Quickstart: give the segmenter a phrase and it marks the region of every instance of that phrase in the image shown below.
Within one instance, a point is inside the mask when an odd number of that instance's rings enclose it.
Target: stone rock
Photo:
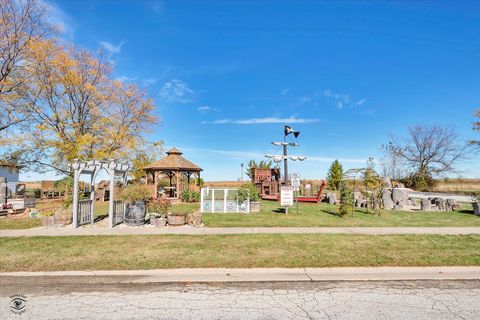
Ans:
[[[474,214],[478,216],[480,216],[480,202],[473,202],[472,205],[474,210]]]
[[[446,203],[445,208],[446,211],[454,211],[459,208],[459,206],[456,199],[446,199]]]
[[[337,197],[336,193],[328,193],[327,195],[327,199],[329,204],[337,204]]]
[[[430,199],[427,199],[425,198],[421,200],[421,211],[432,211],[432,204]]]
[[[438,209],[438,211],[445,211],[445,202],[443,198],[437,197],[435,198],[434,198],[432,202]]]
[[[398,204],[399,201],[403,201],[405,202],[408,198],[408,194],[407,190],[403,189],[395,188],[392,191],[392,198],[394,203],[397,204]]]
[[[384,177],[383,180],[384,183],[388,188],[392,188],[392,183],[390,177]]]
[[[413,203],[411,199],[408,199],[406,202],[406,206],[410,206],[409,207],[413,205]]]
[[[386,200],[384,197],[383,201],[384,209],[391,210],[394,208],[394,204],[393,202],[390,198],[386,198]]]

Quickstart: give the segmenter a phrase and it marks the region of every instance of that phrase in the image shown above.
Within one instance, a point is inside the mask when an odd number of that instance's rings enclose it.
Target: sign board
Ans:
[[[294,188],[291,186],[282,186],[280,192],[280,198],[281,206],[288,207],[289,207],[293,206],[294,200]]]
[[[291,179],[291,184],[294,189],[294,191],[298,191],[300,187],[300,175],[297,173],[293,173],[290,175]]]

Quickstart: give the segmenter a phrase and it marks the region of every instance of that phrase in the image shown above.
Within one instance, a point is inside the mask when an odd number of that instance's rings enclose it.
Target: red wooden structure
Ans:
[[[275,200],[279,197],[280,177],[280,170],[277,168],[272,169],[270,168],[262,169],[264,168],[254,168],[252,172],[252,183],[256,186],[261,198],[265,200]]]

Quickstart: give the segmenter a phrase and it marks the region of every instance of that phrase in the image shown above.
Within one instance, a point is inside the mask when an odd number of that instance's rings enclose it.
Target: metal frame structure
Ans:
[[[343,175],[342,182],[343,187],[347,187],[345,185],[345,181],[348,180],[353,180],[353,192],[357,192],[356,185],[356,180],[357,176],[360,172],[365,174],[366,170],[371,170],[376,176],[376,177],[380,179],[380,175],[372,168],[365,167],[363,168],[355,168],[347,170]],[[368,214],[369,210],[368,201],[367,199],[366,211]],[[365,184],[365,190],[367,194],[369,190],[367,186]],[[354,208],[352,211],[352,215],[353,217]],[[380,188],[383,189],[383,187]]]
[[[108,161],[91,160],[93,161],[82,161],[75,159],[71,167],[74,171],[73,209],[73,224],[76,229],[80,224],[94,223],[95,181],[97,175],[102,169],[106,170],[109,176],[109,187],[110,191],[109,202],[109,227],[113,229],[113,226],[123,221],[123,219],[119,222],[118,211],[118,204],[115,203],[115,175],[121,175],[121,181],[124,186],[127,182],[128,171],[133,167],[129,164],[116,162],[113,158]],[[81,174],[85,174],[90,175],[90,199],[83,202],[79,201],[79,179]],[[123,209],[122,217],[124,218],[124,211],[126,210]],[[79,213],[79,208],[81,209]]]

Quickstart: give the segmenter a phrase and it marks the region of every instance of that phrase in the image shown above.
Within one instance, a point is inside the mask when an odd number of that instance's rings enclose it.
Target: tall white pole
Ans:
[[[78,196],[79,170],[79,163],[78,159],[75,159],[72,167],[74,170],[74,177],[73,198],[73,224],[76,229],[78,226]]]
[[[110,159],[110,162],[108,167],[109,169],[110,182],[109,189],[110,189],[109,194],[109,227],[113,229],[113,223],[114,203],[114,196],[115,198],[114,189],[115,167],[115,163],[114,159]]]

